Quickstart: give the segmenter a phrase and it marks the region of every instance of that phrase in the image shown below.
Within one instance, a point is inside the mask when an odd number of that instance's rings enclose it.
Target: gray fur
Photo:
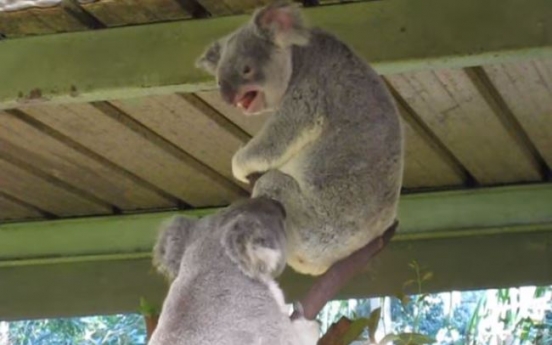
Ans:
[[[258,172],[266,173],[256,182],[252,196],[265,195],[281,202],[287,213],[286,223],[288,264],[301,273],[316,275],[322,274],[336,261],[347,256],[384,232],[395,221],[403,171],[403,140],[397,107],[382,80],[370,66],[346,45],[334,36],[320,29],[303,27],[297,7],[278,3],[257,11],[250,22],[219,41],[220,60],[214,61],[212,71],[221,86],[221,96],[231,103],[245,87],[255,86],[265,100],[256,113],[271,109],[275,111],[258,134],[236,153],[232,162],[234,177],[245,182],[248,175]],[[282,18],[293,21],[292,28],[270,23],[270,18]],[[252,66],[254,73],[245,76],[241,71],[245,65]],[[271,11],[276,12],[262,20],[257,17]],[[270,25],[259,28],[260,23],[266,23]],[[308,38],[302,41],[297,37]]]
[[[164,273],[171,272],[171,285],[163,306],[159,321],[148,345],[238,345],[245,344],[268,345],[315,345],[318,338],[318,323],[302,319],[292,322],[286,312],[282,293],[271,276],[277,273],[266,268],[275,267],[279,268],[285,263],[283,221],[284,215],[281,207],[277,202],[264,198],[256,198],[237,203],[219,213],[197,220],[180,217],[174,218],[163,226],[154,250],[154,261],[158,269]],[[247,277],[237,261],[230,257],[235,245],[246,245],[251,241],[260,248],[264,245],[280,254],[281,262],[277,266],[273,261],[251,266],[265,268],[251,275],[256,278]],[[174,274],[175,263],[178,263],[178,271]],[[222,245],[229,241],[234,245]],[[250,260],[262,260],[262,256]]]

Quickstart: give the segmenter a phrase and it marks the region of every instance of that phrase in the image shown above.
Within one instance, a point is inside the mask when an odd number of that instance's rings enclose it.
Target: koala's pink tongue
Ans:
[[[248,92],[247,92],[238,103],[239,106],[247,110],[256,97],[257,93],[258,92],[252,91]]]

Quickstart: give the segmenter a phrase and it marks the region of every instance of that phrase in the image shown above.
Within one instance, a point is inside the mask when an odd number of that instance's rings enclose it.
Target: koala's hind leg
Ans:
[[[284,207],[286,214],[286,224],[294,224],[294,226],[299,228],[311,225],[316,220],[312,218],[315,214],[312,204],[303,194],[299,185],[293,177],[278,170],[270,170],[256,180],[252,194],[252,198],[264,196],[275,200],[281,203]]]
[[[305,252],[303,247],[313,241],[317,242],[316,233],[320,232],[321,222],[320,217],[318,217],[311,200],[305,196],[296,180],[293,177],[278,170],[270,170],[259,178],[256,182],[253,190],[252,197],[265,196],[280,202],[284,207],[286,214],[285,228],[286,232],[288,253],[287,262],[296,270],[303,272],[311,272],[313,264],[303,256]]]

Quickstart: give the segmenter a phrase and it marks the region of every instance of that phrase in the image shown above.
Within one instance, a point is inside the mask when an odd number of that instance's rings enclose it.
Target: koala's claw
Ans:
[[[304,309],[302,304],[300,301],[297,301],[293,302],[293,314],[292,312],[291,319],[294,320],[304,318]]]

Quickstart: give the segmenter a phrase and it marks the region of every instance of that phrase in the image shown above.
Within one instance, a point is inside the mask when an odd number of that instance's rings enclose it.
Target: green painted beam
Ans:
[[[545,227],[484,235],[453,238],[438,238],[429,240],[395,241],[373,261],[365,274],[360,275],[348,284],[338,297],[347,298],[391,295],[401,290],[403,283],[415,277],[408,265],[414,259],[434,274],[433,279],[423,284],[424,292],[467,290],[513,286],[542,285],[552,284],[552,224]],[[144,297],[154,305],[160,306],[169,286],[152,270],[150,260],[143,258],[105,261],[75,262],[0,268],[0,320],[58,317],[136,312],[140,297]],[[288,270],[280,280],[289,302],[302,296],[312,284],[312,278],[295,274]]]
[[[388,248],[371,263],[366,273],[355,279],[342,292],[340,297],[352,297],[388,295],[400,290],[403,283],[414,276],[408,265],[414,259],[434,273],[434,278],[425,285],[426,291],[462,290],[506,286],[552,284],[552,184],[534,185],[408,195],[402,197],[400,205],[400,230]],[[145,297],[158,305],[162,302],[167,287],[162,278],[153,271],[150,262],[150,253],[155,237],[156,228],[170,213],[139,215],[0,225],[0,320],[28,318],[130,312],[135,311],[140,297]],[[288,271],[282,277],[281,284],[290,299],[299,298],[313,280]],[[197,217],[214,210],[203,210],[190,213]]]
[[[471,236],[483,234],[500,233],[523,226],[534,226],[552,223],[552,184],[527,185],[402,195],[399,207],[400,228],[395,241]],[[83,218],[67,220],[39,221],[24,223],[10,223],[0,225],[0,267],[83,261],[94,261],[143,258],[149,256],[159,224],[175,213],[149,213],[145,214]],[[180,212],[192,216],[202,216],[213,212],[217,209],[206,209]]]
[[[89,101],[131,97],[179,91],[188,92],[213,88],[212,79],[192,66],[194,61],[208,43],[249,20],[246,15],[219,18],[187,21],[5,40],[0,43],[0,109],[16,107],[26,103]],[[351,45],[381,73],[386,74],[425,68],[462,67],[530,58],[548,57],[552,55],[552,2],[548,0],[388,0],[318,7],[305,10],[311,23],[333,32]]]

